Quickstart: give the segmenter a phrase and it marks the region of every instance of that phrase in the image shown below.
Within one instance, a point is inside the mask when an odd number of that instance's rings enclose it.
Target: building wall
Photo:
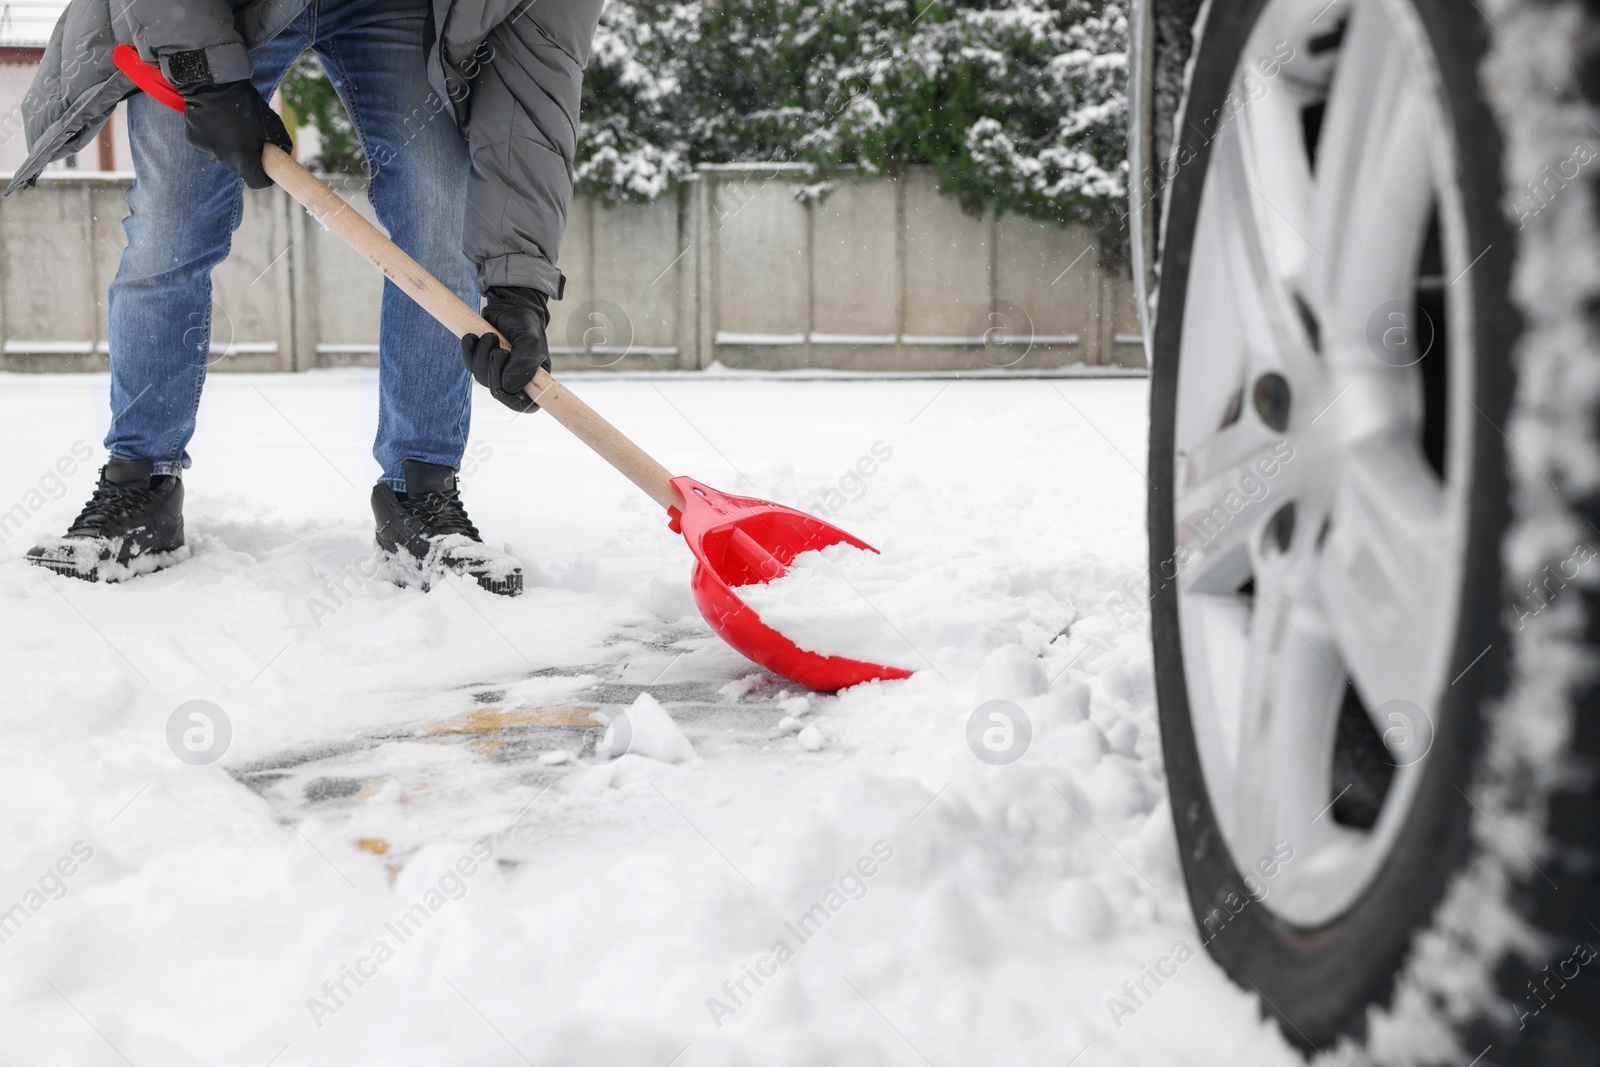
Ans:
[[[0,46],[0,173],[10,174],[20,167],[28,155],[22,105],[37,69],[39,49]],[[126,103],[121,103],[109,121],[100,139],[109,140],[110,159],[103,158],[98,139],[72,157],[52,164],[47,170],[54,172],[78,170],[82,171],[132,173],[133,167],[126,126]]]
[[[23,127],[21,102],[32,81],[35,64],[0,61],[0,171],[12,172],[26,159],[27,149]]]

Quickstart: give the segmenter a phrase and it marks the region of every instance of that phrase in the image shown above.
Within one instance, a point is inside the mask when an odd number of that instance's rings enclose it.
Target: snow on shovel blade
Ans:
[[[803,512],[767,501],[725,494],[684,476],[671,479],[685,502],[684,510],[671,509],[671,529],[682,533],[697,562],[692,579],[693,596],[704,618],[728,644],[755,662],[810,689],[829,692],[869,681],[907,679],[912,673],[901,668],[806,651],[764,623],[731,587],[768,582],[783,575],[796,555],[842,542],[867,551],[878,551],[848,533]]]

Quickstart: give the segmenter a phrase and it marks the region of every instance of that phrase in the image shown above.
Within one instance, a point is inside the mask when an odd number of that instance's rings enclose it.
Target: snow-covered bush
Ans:
[[[584,186],[608,199],[652,197],[701,162],[807,161],[826,173],[840,164],[856,164],[871,174],[921,162],[937,167],[944,187],[973,209],[989,203],[1030,216],[1061,221],[1102,216],[1125,194],[1126,17],[1122,0],[1092,6],[1079,0],[633,0],[611,0],[604,13],[586,83],[578,175]]]
[[[1125,192],[1125,0],[610,0],[604,11],[586,77],[577,172],[581,187],[610,201],[656,198],[700,163],[797,161],[815,164],[821,190],[835,167],[852,164],[873,175],[915,163],[935,166],[944,188],[973,210],[989,204],[1031,217],[1061,221],[1106,219]]]

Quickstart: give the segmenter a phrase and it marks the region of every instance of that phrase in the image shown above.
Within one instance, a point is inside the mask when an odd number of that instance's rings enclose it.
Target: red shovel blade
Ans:
[[[682,513],[672,508],[672,528],[683,534],[697,562],[692,581],[693,597],[706,620],[727,643],[758,664],[816,691],[833,691],[869,681],[910,678],[912,672],[900,668],[806,651],[762,622],[757,613],[742,601],[732,587],[767,582],[784,574],[796,555],[842,542],[867,551],[877,550],[842,530],[805,513],[767,501],[724,494],[685,476],[671,480],[686,503]]]

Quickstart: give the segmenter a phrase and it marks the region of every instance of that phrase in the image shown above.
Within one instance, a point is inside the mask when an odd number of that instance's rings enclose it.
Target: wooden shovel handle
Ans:
[[[334,192],[281,149],[269,144],[264,149],[262,162],[268,175],[325,227],[335,233],[455,335],[497,333],[493,327]],[[524,391],[549,414],[664,508],[683,508],[683,502],[666,469],[541,368]]]

